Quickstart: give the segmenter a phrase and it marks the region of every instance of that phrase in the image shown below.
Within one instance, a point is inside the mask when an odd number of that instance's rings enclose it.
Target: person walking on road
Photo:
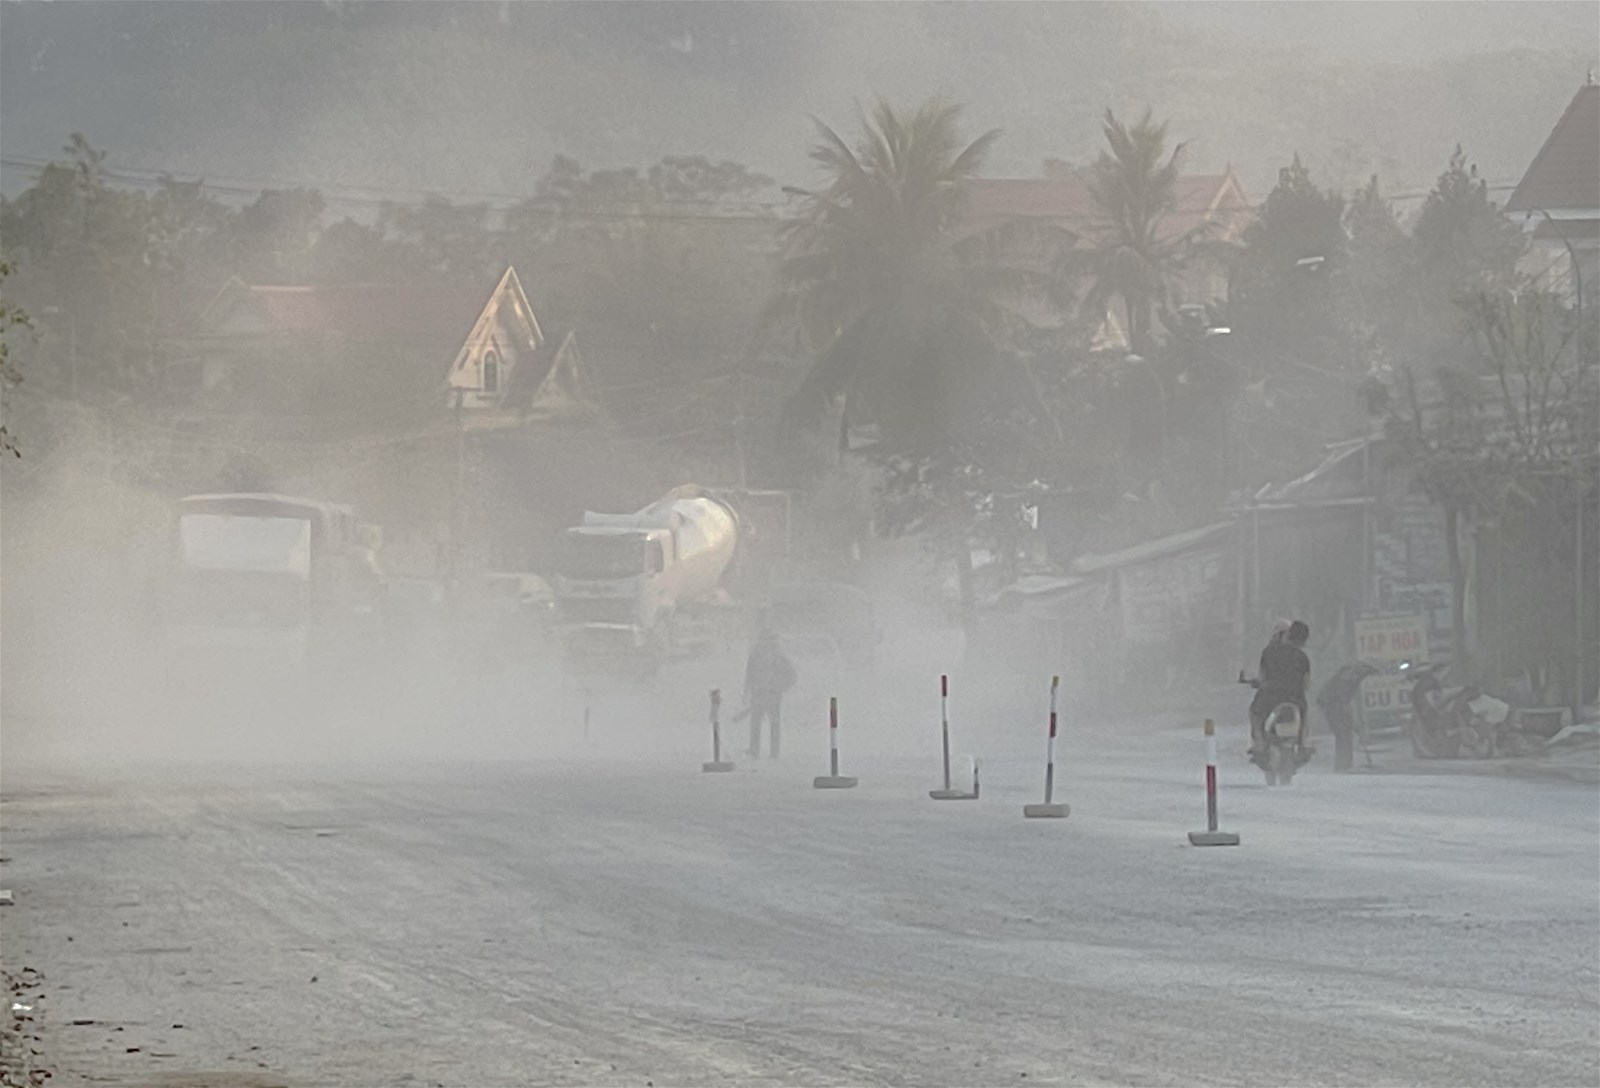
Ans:
[[[748,755],[753,759],[760,757],[761,729],[764,720],[770,724],[770,757],[776,759],[780,755],[781,704],[784,694],[796,684],[797,676],[795,666],[782,648],[775,632],[765,626],[753,645],[747,660],[744,688],[750,719],[750,741]]]

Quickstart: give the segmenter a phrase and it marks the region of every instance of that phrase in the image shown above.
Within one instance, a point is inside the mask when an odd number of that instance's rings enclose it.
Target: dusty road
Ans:
[[[1019,806],[1040,790],[1031,737],[987,764],[982,801],[941,805],[926,799],[938,759],[909,764],[870,750],[847,767],[863,779],[854,793],[813,792],[821,734],[796,729],[784,762],[722,776],[701,775],[698,728],[624,764],[600,760],[235,768],[129,768],[71,775],[7,764],[0,880],[18,899],[0,912],[6,966],[44,972],[43,1036],[60,1084],[238,1085],[759,1084],[1600,1084],[1600,812],[1590,787],[1477,777],[1336,777],[1314,768],[1287,791],[1267,791],[1235,761],[1224,768],[1223,824],[1244,834],[1240,849],[1194,850],[1183,835],[1203,818],[1195,732],[1152,725],[1142,732],[1079,729],[1063,739],[1062,787],[1074,813],[1066,822],[1023,821]]]

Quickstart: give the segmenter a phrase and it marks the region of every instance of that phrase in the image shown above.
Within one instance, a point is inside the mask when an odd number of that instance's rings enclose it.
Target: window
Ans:
[[[485,393],[498,393],[500,381],[500,360],[498,354],[495,350],[491,349],[485,352],[482,358],[482,388]]]

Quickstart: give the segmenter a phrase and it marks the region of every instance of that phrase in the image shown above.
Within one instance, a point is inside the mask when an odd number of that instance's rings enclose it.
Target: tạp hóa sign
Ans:
[[[1409,662],[1415,665],[1430,663],[1428,624],[1423,614],[1406,614],[1362,617],[1354,625],[1357,659],[1376,665]]]

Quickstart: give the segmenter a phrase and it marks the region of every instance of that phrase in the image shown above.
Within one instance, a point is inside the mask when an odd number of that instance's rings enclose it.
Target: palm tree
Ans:
[[[1027,275],[998,259],[1002,242],[996,231],[963,231],[968,186],[1000,133],[994,129],[965,144],[959,131],[960,107],[935,98],[906,116],[881,100],[870,116],[861,115],[863,137],[854,149],[831,127],[816,120],[820,140],[810,153],[827,180],[823,189],[803,193],[799,214],[785,226],[785,255],[778,272],[778,288],[766,314],[767,323],[785,319],[817,357],[790,406],[793,421],[814,427],[840,397],[849,413],[859,404],[892,436],[910,446],[943,439],[960,401],[1009,321],[1003,301],[1026,287]]]
[[[1131,127],[1106,110],[1102,128],[1108,145],[1089,172],[1088,187],[1100,212],[1108,222],[1108,230],[1089,250],[1067,253],[1057,271],[1070,294],[1074,294],[1085,273],[1091,283],[1079,306],[1098,322],[1104,316],[1113,298],[1121,302],[1132,352],[1150,351],[1157,312],[1166,313],[1169,301],[1167,278],[1180,240],[1160,235],[1161,221],[1176,208],[1176,185],[1185,144],[1166,151],[1167,123],[1155,124],[1149,111]]]

